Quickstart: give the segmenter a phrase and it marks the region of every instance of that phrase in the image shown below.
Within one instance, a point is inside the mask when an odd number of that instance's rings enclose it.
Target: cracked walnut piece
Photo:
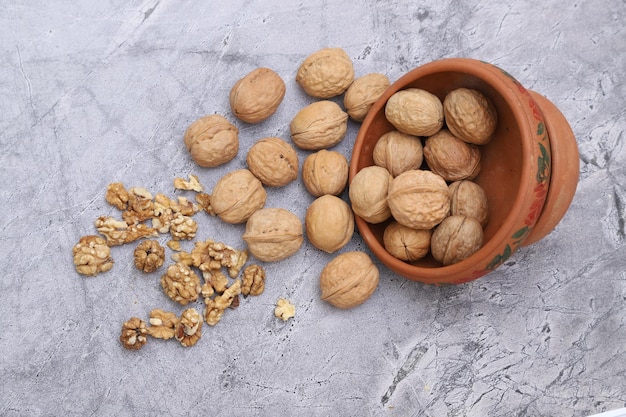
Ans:
[[[175,338],[185,347],[189,347],[195,345],[201,337],[202,325],[202,317],[198,311],[194,308],[190,308],[183,311],[179,322],[176,328]]]
[[[165,257],[165,251],[164,247],[160,245],[158,241],[154,240],[145,240],[137,246],[134,252],[134,263],[136,267],[144,272],[149,273],[154,272],[163,265]]]
[[[114,263],[110,253],[110,249],[105,240],[99,236],[91,235],[81,237],[79,241],[73,248],[74,265],[78,273],[83,275],[94,276],[102,272],[105,272],[111,269]]]
[[[274,313],[275,317],[279,318],[285,321],[295,316],[295,306],[286,299],[281,298],[277,301]]]
[[[250,265],[243,270],[242,294],[245,296],[251,295],[253,296],[257,296],[263,293],[265,285],[265,270],[261,266],[257,265]]]
[[[176,189],[192,191],[200,192],[204,191],[203,185],[199,182],[199,178],[195,175],[191,174],[189,176],[189,181],[187,181],[182,178],[178,178],[178,177],[174,179],[174,186]]]
[[[195,238],[198,227],[197,222],[193,218],[184,215],[180,213],[175,213],[170,226],[170,233],[173,240],[190,240]]]
[[[128,201],[130,197],[128,192],[125,188],[121,182],[117,182],[115,183],[110,183],[107,187],[105,198],[107,202],[115,207],[120,210],[127,210]]]
[[[108,245],[111,246],[121,245],[132,242],[145,237],[154,237],[158,236],[158,232],[156,230],[141,223],[130,225],[123,221],[117,220],[109,216],[101,216],[95,221],[95,225],[99,233],[105,236]]]
[[[128,225],[136,224],[151,218],[154,216],[154,203],[152,194],[144,188],[140,187],[134,187],[128,190],[129,196],[127,209],[122,213],[122,217]]]
[[[161,285],[164,292],[170,299],[183,305],[187,305],[190,301],[196,301],[201,291],[201,285],[200,278],[186,265],[182,263],[176,263],[168,267],[166,272],[161,279]]]
[[[232,306],[236,297],[237,299],[241,291],[241,280],[236,280],[233,284],[224,291],[223,294],[215,296],[215,298],[206,298],[205,301],[204,317],[207,324],[214,326],[220,321],[224,314],[225,309]]]
[[[149,321],[150,325],[147,329],[148,334],[153,337],[166,340],[175,337],[176,329],[180,321],[176,314],[159,309],[153,309],[150,313],[150,317]]]
[[[133,350],[140,350],[147,341],[147,336],[146,338],[147,330],[146,323],[142,320],[136,317],[133,317],[123,324],[119,340],[126,349]]]

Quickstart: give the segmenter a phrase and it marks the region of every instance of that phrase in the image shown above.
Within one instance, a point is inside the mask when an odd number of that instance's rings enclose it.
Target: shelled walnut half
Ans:
[[[119,340],[126,349],[133,350],[140,350],[147,342],[147,330],[146,323],[142,320],[136,317],[133,317],[123,324]]]
[[[79,241],[73,248],[73,252],[74,264],[77,272],[83,275],[94,276],[102,272],[105,272],[111,269],[114,263],[111,257],[110,249],[105,240],[98,236],[91,235],[81,237]]]
[[[201,287],[200,278],[192,271],[190,267],[182,263],[176,263],[168,267],[166,272],[161,279],[161,285],[164,292],[170,299],[183,305],[187,305],[189,302],[196,301],[201,291]]]
[[[194,308],[185,309],[182,314],[179,322],[176,328],[176,332],[175,337],[183,346],[188,347],[195,345],[201,337],[202,333],[202,317],[198,311]]]

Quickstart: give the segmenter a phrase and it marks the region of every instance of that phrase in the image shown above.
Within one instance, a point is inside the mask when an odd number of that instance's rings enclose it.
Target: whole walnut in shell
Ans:
[[[403,172],[412,169],[419,169],[423,161],[423,148],[421,139],[415,136],[406,134],[396,130],[393,130],[382,135],[376,143],[373,152],[373,160],[376,165],[386,168],[394,178]]]
[[[457,137],[466,142],[478,145],[482,145],[488,143],[492,137],[497,125],[497,113],[494,106],[490,100],[477,90],[465,88],[459,88],[449,92],[444,99],[443,105],[446,123],[449,130]]]
[[[330,151],[322,149],[306,157],[303,163],[302,170],[302,179],[306,188],[311,195],[318,197],[325,194],[338,195],[344,190],[348,180],[349,166],[347,159],[344,155],[336,151]]]
[[[472,217],[479,221],[482,227],[485,227],[488,219],[488,205],[486,193],[482,187],[474,182],[465,180],[454,182],[449,185],[449,189],[451,198],[450,215],[462,215],[468,217]]]
[[[362,218],[366,221],[375,224],[380,223],[392,216],[387,201],[387,196],[390,184],[393,180],[392,175],[385,168],[374,165],[362,168],[353,178],[349,188],[349,196],[352,208],[355,214]]]
[[[479,250],[483,243],[484,236],[482,227],[476,219],[459,215],[453,215],[446,218],[434,231],[431,238],[431,252],[433,257],[445,266],[456,263],[470,256]]]
[[[350,58],[344,50],[340,48],[323,48],[310,55],[302,62],[297,71],[296,78],[296,82],[303,88],[305,92],[313,97],[324,99],[333,97],[341,94],[350,86],[354,79],[354,71],[352,62]]]
[[[395,221],[389,224],[385,229],[383,235],[383,243],[386,250],[393,256],[401,260],[411,262],[422,258],[428,254],[430,250],[430,245],[432,230],[415,229],[404,226]]]
[[[408,88],[394,93],[388,100],[385,106],[385,115],[388,121],[398,130],[404,133],[416,136],[431,136],[442,128],[444,120],[444,116],[443,105],[437,96],[425,90],[416,88]]]
[[[260,180],[255,177],[248,169],[240,169],[230,172],[219,179],[213,189],[210,202],[211,210],[222,220],[227,223],[236,224],[245,222],[256,211],[262,208],[265,204],[267,195]]]
[[[347,309],[355,307],[365,302],[374,292],[379,282],[379,271],[368,255],[362,252],[346,252],[338,255],[325,266],[321,272],[320,279],[321,299],[338,308]]]
[[[283,186],[296,179],[298,175],[299,166],[298,156],[295,150],[291,145],[280,138],[276,137],[268,137],[259,140],[249,149],[246,159],[248,168],[264,185],[276,187]]]
[[[305,224],[308,240],[317,248],[329,253],[335,252],[343,247],[348,243],[352,236],[354,231],[354,217],[352,211],[346,202],[339,198],[333,195],[326,194],[314,200],[306,211],[305,220]]]
[[[467,143],[456,137],[446,129],[443,129],[426,139],[423,151],[426,162],[431,171],[441,176],[447,181],[456,181],[466,179],[472,179],[476,177],[480,171],[481,167],[481,158],[480,149],[475,145]]]
[[[450,197],[447,184],[443,178],[432,172],[424,170],[409,170],[394,178],[389,188],[388,203],[393,217],[399,223],[407,227],[418,229],[430,229],[437,225],[448,215],[450,207]]]
[[[326,100],[321,100],[310,104],[302,109],[295,115],[290,124],[290,131],[292,139],[296,146],[303,150],[310,150],[314,151],[331,147],[339,143],[345,136],[347,129],[348,114],[344,112],[338,104],[332,101]]]
[[[297,252],[303,243],[303,227],[301,221],[296,215],[285,209],[281,208],[265,208],[257,211],[248,219],[243,239],[247,244],[251,254],[261,261],[268,262],[278,261],[286,258]]]
[[[286,89],[285,84],[281,77],[275,72],[268,68],[257,68],[249,73],[238,81],[232,88],[229,95],[231,109],[236,116],[243,121],[250,123],[256,123],[266,119],[276,111],[284,97]]]
[[[390,86],[390,81],[386,75],[379,73],[370,73],[355,79],[345,92],[344,99],[344,106],[349,116],[354,120],[358,122],[362,122],[373,105],[382,95],[386,89]]]
[[[217,114],[202,117],[191,124],[187,129],[184,135],[184,142],[186,147],[189,151],[193,160],[199,165],[203,167],[216,167],[232,160],[237,154],[239,148],[238,129],[225,118]]]

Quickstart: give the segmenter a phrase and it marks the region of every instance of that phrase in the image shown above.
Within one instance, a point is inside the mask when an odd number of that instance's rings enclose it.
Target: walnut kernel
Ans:
[[[100,216],[95,222],[95,226],[99,233],[105,236],[108,245],[111,246],[121,245],[132,242],[142,238],[153,237],[159,236],[156,229],[149,227],[142,223],[130,225],[124,221],[120,221],[108,216]]]
[[[213,298],[206,298],[205,301],[204,318],[207,324],[214,326],[220,321],[223,316],[226,309],[231,306],[235,298],[237,298],[241,292],[241,280],[237,280],[220,295],[218,295]]]
[[[163,265],[165,257],[165,251],[164,247],[160,245],[158,241],[154,240],[144,240],[134,249],[134,263],[137,268],[142,271],[148,273],[154,272]]]
[[[204,189],[203,185],[199,182],[199,178],[195,175],[191,174],[189,176],[189,181],[182,178],[175,178],[173,182],[175,188],[177,189],[191,191],[202,192]]]
[[[194,308],[185,309],[182,314],[179,322],[176,328],[175,338],[185,347],[189,347],[195,345],[201,337],[202,333],[202,317],[198,311]]]
[[[284,298],[279,298],[276,303],[275,307],[274,312],[275,317],[279,318],[284,321],[286,321],[295,316],[295,306],[288,300]]]
[[[245,296],[251,295],[253,296],[257,296],[264,292],[265,284],[265,272],[264,268],[259,265],[253,264],[255,265],[250,265],[244,269],[243,273],[242,288],[241,293]]]
[[[149,321],[150,325],[147,329],[147,333],[154,338],[163,339],[167,340],[175,336],[176,329],[180,321],[176,314],[159,309],[153,309],[150,313],[150,317]]]
[[[99,236],[91,235],[80,237],[79,242],[73,247],[73,261],[77,272],[83,275],[94,276],[102,272],[105,272],[111,269],[114,263],[111,257],[110,249],[105,240]]]
[[[134,350],[140,350],[147,342],[147,330],[146,323],[142,320],[136,317],[133,317],[125,322],[124,321],[119,339],[125,349]]]
[[[168,267],[166,272],[161,279],[161,286],[164,292],[170,299],[183,305],[187,305],[189,302],[196,301],[201,290],[200,278],[191,270],[189,266],[179,262]]]
[[[106,201],[120,210],[126,210],[128,203],[129,198],[129,194],[122,183],[116,182],[108,185],[105,197]]]

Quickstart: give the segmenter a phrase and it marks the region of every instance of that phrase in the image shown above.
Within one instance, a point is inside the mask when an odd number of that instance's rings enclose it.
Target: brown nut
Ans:
[[[268,137],[258,140],[249,150],[246,159],[249,170],[266,186],[278,187],[283,186],[296,179],[298,175],[299,166],[298,156],[295,150],[291,145],[280,138],[276,137]]]
[[[326,265],[321,272],[320,279],[321,299],[338,308],[347,309],[355,307],[365,302],[373,293],[377,287],[379,280],[379,271],[368,255],[362,252],[345,252],[337,256]]]
[[[385,228],[383,235],[383,243],[386,250],[393,256],[401,260],[411,262],[422,258],[427,255],[430,250],[430,243],[432,232],[431,230],[415,229],[404,226],[395,221]]]
[[[319,151],[311,154],[304,160],[302,168],[302,179],[306,188],[311,195],[318,197],[325,194],[338,195],[344,190],[348,180],[349,166],[347,159],[344,155],[336,151],[330,151],[323,149]]]
[[[326,252],[331,253],[340,249],[346,245],[352,237],[354,230],[354,216],[348,204],[338,197],[332,195],[326,194],[314,200],[306,211],[305,220],[305,224],[308,240],[317,248]]]
[[[386,75],[379,73],[370,73],[355,79],[345,92],[344,99],[344,106],[349,116],[354,120],[358,122],[362,122],[373,105],[390,85],[390,81]]]
[[[299,111],[290,123],[290,130],[292,139],[296,146],[303,150],[310,150],[314,151],[331,147],[339,143],[345,136],[347,129],[348,114],[344,112],[338,104],[332,101],[326,100],[321,100],[310,104]]]
[[[486,193],[482,187],[471,181],[464,180],[455,182],[449,185],[451,199],[450,212],[451,215],[462,215],[468,217],[472,217],[479,221],[483,229],[487,223],[488,217],[488,205]]]
[[[305,92],[313,97],[325,99],[342,94],[350,85],[354,79],[354,71],[352,62],[350,58],[344,50],[340,48],[324,48],[308,56],[302,63],[298,69],[296,76],[296,82],[303,88]]]
[[[199,165],[203,167],[216,167],[232,160],[237,154],[239,148],[238,129],[225,118],[217,114],[204,116],[192,123],[187,129],[184,135],[184,142],[186,147],[189,151],[193,160]]]
[[[443,125],[444,119],[443,105],[437,96],[427,91],[416,88],[408,88],[394,93],[387,102],[385,108],[385,115],[388,121],[398,130],[404,133],[416,136],[431,136],[441,129]]]
[[[497,113],[491,101],[485,97],[482,93],[477,90],[464,88],[459,88],[449,92],[446,96],[443,104],[446,123],[449,130],[457,137],[466,142],[478,145],[482,145],[488,143],[492,137],[497,125]]]
[[[387,197],[389,186],[393,179],[392,175],[384,168],[379,166],[373,166],[363,167],[353,178],[349,188],[349,196],[352,208],[355,214],[370,223],[376,224],[384,221],[391,217],[391,213],[387,201]]]
[[[278,261],[286,258],[297,252],[300,248],[303,242],[303,229],[301,221],[296,215],[285,209],[281,208],[265,208],[257,211],[248,219],[243,237],[251,254],[261,261],[268,262]]]
[[[476,219],[459,215],[454,215],[446,218],[434,231],[431,238],[431,252],[433,257],[445,266],[456,263],[470,256],[479,250],[483,243],[483,230],[480,224]]]
[[[275,72],[268,68],[257,68],[249,73],[238,81],[232,88],[229,95],[231,109],[236,116],[241,120],[250,123],[256,123],[266,119],[276,111],[284,97],[286,89],[285,84],[281,77]]]
[[[475,145],[467,143],[456,137],[446,129],[443,129],[426,139],[423,151],[426,162],[431,171],[441,176],[447,181],[456,181],[466,179],[472,179],[476,177],[480,171],[481,167],[481,158],[480,149]]]
[[[267,195],[260,180],[255,177],[248,169],[239,169],[231,172],[223,176],[216,184],[213,190],[210,202],[212,210],[218,217],[227,223],[236,224],[245,222],[256,211],[262,208],[265,204]]]
[[[421,139],[415,136],[406,134],[396,130],[393,130],[382,135],[376,143],[373,152],[373,160],[376,165],[386,168],[394,178],[404,171],[412,169],[419,169],[423,161],[423,149]]]
[[[448,187],[444,179],[438,175],[426,170],[409,170],[394,178],[390,186],[388,196],[388,202],[392,215],[397,222],[405,226],[416,229],[430,229],[437,225],[448,215],[450,206],[450,197]]]

